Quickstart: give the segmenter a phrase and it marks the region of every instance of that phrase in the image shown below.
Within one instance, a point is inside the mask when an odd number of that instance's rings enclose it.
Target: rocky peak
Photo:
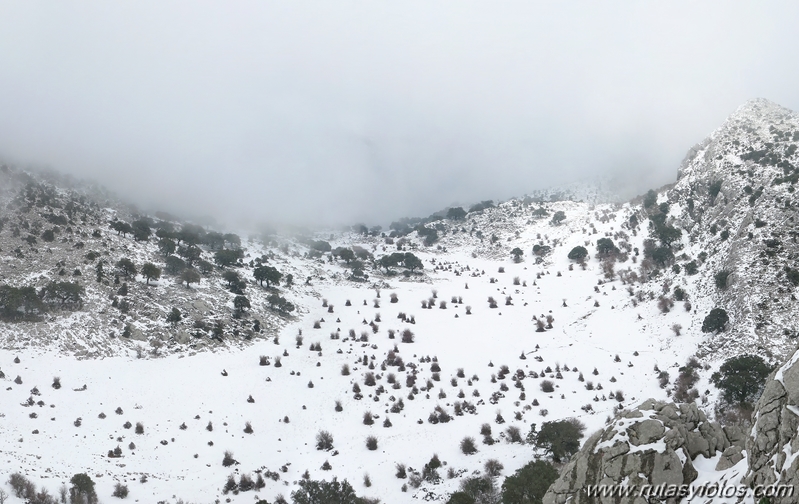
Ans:
[[[677,183],[666,192],[671,211],[670,222],[688,232],[682,239],[686,251],[705,252],[707,274],[698,294],[727,311],[731,321],[728,331],[708,340],[700,353],[720,351],[735,354],[753,350],[778,360],[782,359],[793,349],[798,332],[794,315],[798,305],[794,290],[799,282],[799,250],[796,227],[799,200],[794,193],[799,174],[799,115],[762,98],[745,103],[705,140],[690,150],[680,169]],[[729,271],[726,282],[717,288],[714,274]]]

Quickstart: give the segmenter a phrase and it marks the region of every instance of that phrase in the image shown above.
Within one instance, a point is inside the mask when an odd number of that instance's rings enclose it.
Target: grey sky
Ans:
[[[682,156],[748,98],[762,97],[799,110],[798,2],[595,2],[403,2],[12,2],[0,1],[0,155],[23,166],[31,162],[97,180],[145,207],[219,216],[220,220],[271,219],[326,223],[381,222],[408,215],[426,215],[452,203],[505,198],[547,186],[599,174],[622,174],[635,191],[673,181]]]

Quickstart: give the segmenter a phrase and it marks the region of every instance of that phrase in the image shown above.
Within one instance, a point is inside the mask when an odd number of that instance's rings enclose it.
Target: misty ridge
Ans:
[[[794,46],[789,13],[742,4],[728,10],[680,3],[631,9],[624,3],[577,7],[516,3],[499,6],[463,4],[451,9],[412,2],[395,6],[361,6],[351,10],[333,6],[243,4],[237,9],[205,2],[188,13],[178,5],[52,6],[0,6],[0,155],[9,165],[43,167],[100,183],[144,211],[160,210],[187,217],[210,216],[230,229],[256,229],[265,222],[306,226],[385,225],[401,217],[425,216],[451,206],[469,206],[487,199],[499,201],[555,186],[598,180],[624,199],[673,181],[686,150],[749,98],[764,96],[795,110],[799,105],[792,83],[799,77],[797,63],[785,58],[783,48]]]

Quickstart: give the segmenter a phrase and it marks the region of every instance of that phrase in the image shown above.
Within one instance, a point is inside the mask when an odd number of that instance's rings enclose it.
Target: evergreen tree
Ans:
[[[151,234],[151,228],[146,220],[140,219],[141,220],[134,221],[131,226],[134,239],[137,241],[148,241]]]
[[[88,504],[97,504],[98,500],[94,487],[95,483],[86,473],[80,473],[73,476],[70,481],[72,487],[70,490],[70,496],[73,502],[85,502]]]
[[[351,249],[347,248],[344,248],[339,251],[338,256],[343,260],[349,265],[351,261],[355,258],[355,254],[354,253]]]
[[[229,249],[224,249],[216,252],[214,256],[214,262],[221,267],[225,267],[234,266],[243,256],[243,251],[240,249],[231,250]]]
[[[191,268],[187,268],[183,270],[180,276],[181,282],[185,282],[189,289],[191,283],[196,283],[200,282],[201,278],[200,274],[195,270]]]
[[[705,318],[701,329],[704,333],[711,332],[723,332],[726,328],[729,318],[726,311],[720,308],[713,308]]]
[[[150,280],[158,280],[161,275],[161,269],[154,264],[149,262],[142,265],[141,273],[146,279],[147,286]]]
[[[201,255],[201,250],[195,245],[189,245],[183,246],[178,248],[178,253],[186,262],[189,267],[193,266],[194,262],[200,259]]]
[[[569,252],[568,257],[569,259],[574,260],[580,261],[586,258],[588,254],[587,248],[580,246],[576,246]]]
[[[723,392],[724,399],[729,403],[750,404],[762,389],[768,376],[772,369],[762,358],[756,355],[747,354],[731,358],[725,361],[717,372],[712,373],[711,382]]]
[[[96,280],[98,283],[102,281],[105,277],[105,273],[104,266],[105,261],[101,259],[96,265],[95,267],[96,275]]]
[[[177,307],[173,307],[169,313],[166,318],[167,322],[175,326],[183,319],[181,311]]]
[[[532,442],[536,447],[544,450],[552,456],[553,461],[559,463],[564,459],[568,459],[573,454],[578,451],[585,427],[579,420],[573,418],[571,419],[548,422],[544,422],[540,431],[535,433],[535,425],[531,425],[531,431],[528,435],[528,442]]]
[[[423,262],[416,256],[409,252],[405,254],[403,260],[403,266],[412,272],[418,268],[423,268]]]
[[[247,297],[243,295],[237,295],[234,299],[233,303],[235,308],[238,313],[243,313],[247,309],[251,308],[251,305]]]
[[[467,212],[461,207],[451,207],[447,212],[447,219],[454,220],[463,220],[467,216]]]
[[[537,460],[529,463],[515,472],[515,474],[506,478],[502,486],[502,504],[541,504],[548,487],[558,478],[558,472],[551,463],[541,460]]]
[[[276,268],[269,266],[260,266],[255,268],[253,272],[255,280],[259,282],[262,287],[265,280],[268,288],[272,284],[279,284],[282,277],[282,275]]]
[[[166,265],[165,269],[169,274],[173,275],[177,275],[181,273],[186,267],[186,263],[181,259],[175,256],[168,256],[166,259]]]
[[[62,307],[69,305],[81,307],[83,302],[83,296],[86,290],[81,285],[71,282],[50,282],[39,292],[39,297],[46,303],[51,304],[57,302]]]
[[[293,504],[361,504],[363,501],[357,497],[352,487],[345,478],[344,482],[339,483],[335,477],[331,482],[301,479],[299,482],[299,489],[291,493]]]
[[[174,253],[176,249],[176,244],[171,238],[164,237],[159,240],[158,245],[160,251],[164,256],[168,256]]]
[[[560,224],[562,221],[566,219],[566,215],[565,212],[561,211],[556,211],[552,218],[552,223],[556,225]]]
[[[137,270],[132,260],[128,258],[121,258],[116,264],[116,268],[121,274],[127,278],[131,275],[135,276],[137,274]]]

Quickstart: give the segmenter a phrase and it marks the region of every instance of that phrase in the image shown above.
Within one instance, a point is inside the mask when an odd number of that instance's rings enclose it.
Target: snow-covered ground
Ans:
[[[302,271],[314,268],[313,282],[294,295],[301,315],[281,329],[278,338],[264,338],[244,347],[137,358],[128,351],[112,357],[76,360],[74,356],[34,345],[0,351],[0,368],[5,373],[0,410],[0,473],[21,472],[53,493],[75,473],[86,472],[97,482],[100,499],[110,501],[114,482],[128,484],[131,499],[146,502],[183,500],[249,502],[256,494],[271,501],[280,493],[287,497],[307,469],[312,479],[348,478],[359,495],[379,497],[385,502],[409,502],[420,498],[444,497],[456,489],[460,479],[480,470],[487,459],[500,459],[507,476],[537,455],[532,446],[508,442],[503,431],[516,425],[525,436],[533,423],[578,416],[591,432],[602,427],[617,406],[637,404],[647,398],[666,399],[666,390],[659,388],[655,366],[672,373],[692,355],[703,338],[699,328],[707,309],[702,299],[692,299],[694,309],[687,313],[680,304],[662,314],[654,301],[636,302],[618,276],[606,280],[599,260],[589,259],[585,270],[565,256],[572,247],[584,244],[593,257],[597,238],[618,232],[632,211],[627,205],[591,207],[584,203],[561,202],[548,205],[549,211],[564,210],[568,218],[561,225],[529,218],[529,212],[514,202],[469,222],[498,232],[498,244],[450,231],[441,238],[442,249],[418,247],[413,251],[424,261],[425,276],[408,278],[373,273],[369,283],[360,284],[343,280],[343,268],[339,263],[284,256],[285,267]],[[408,481],[395,478],[395,463],[419,470],[435,453],[444,463],[441,483],[401,490]],[[222,495],[222,487],[230,473],[256,475],[256,471],[272,471],[279,479],[268,479],[264,490]],[[321,429],[333,434],[335,452],[316,450],[315,437]],[[360,243],[367,239],[346,232],[330,241],[334,247]],[[449,423],[429,424],[428,418],[438,405],[454,417]],[[465,436],[475,437],[479,452],[466,456],[458,446]],[[531,250],[537,242],[554,248],[538,265]],[[381,368],[391,350],[406,363],[404,372],[393,366]],[[495,445],[482,445],[481,424],[490,423]],[[454,403],[471,402],[475,412],[455,416]],[[507,252],[516,245],[525,251],[524,260],[516,264]],[[535,318],[544,319],[553,316],[552,328],[538,333]],[[554,393],[541,392],[540,382],[550,378],[556,385]],[[378,438],[378,450],[368,450],[364,441],[370,434]],[[240,463],[227,468],[222,465],[225,450]],[[414,343],[401,343],[401,330],[413,331]],[[634,290],[660,289],[659,283],[635,284]],[[422,309],[422,302],[434,296],[436,290],[435,309]],[[375,372],[376,386],[364,385],[366,372]],[[375,241],[363,244],[382,256],[382,245]],[[372,426],[362,424],[367,410],[376,417]],[[416,372],[416,395],[405,379]],[[640,247],[643,236],[628,237],[632,247]],[[108,451],[120,446],[121,458],[108,458]],[[631,258],[615,267],[637,269]],[[50,387],[55,375],[62,379],[59,391]],[[248,244],[248,254],[258,255],[260,245]],[[401,399],[405,407],[399,413],[389,411]],[[399,312],[414,318],[415,324],[398,319]],[[430,366],[440,365],[439,380],[435,380]],[[671,326],[682,324],[682,336],[675,336]],[[397,390],[388,383],[388,374],[396,375]],[[144,425],[144,434],[134,433],[137,421]],[[459,476],[448,480],[447,469],[454,468]],[[269,366],[258,365],[261,355],[269,357]],[[489,308],[488,297],[495,297],[498,308]],[[622,402],[608,397],[622,390]],[[245,423],[251,422],[253,433],[244,433]],[[24,406],[29,397],[42,405]],[[511,371],[500,380],[503,364]],[[364,474],[371,478],[371,487],[364,486]],[[372,285],[380,281],[380,299]],[[362,398],[352,391],[357,382]],[[318,342],[322,351],[308,349]],[[320,469],[327,460],[333,469]],[[345,363],[351,374],[341,375]],[[344,410],[335,412],[337,399]],[[512,379],[519,370],[524,379]],[[202,288],[190,291],[201,297]]]

